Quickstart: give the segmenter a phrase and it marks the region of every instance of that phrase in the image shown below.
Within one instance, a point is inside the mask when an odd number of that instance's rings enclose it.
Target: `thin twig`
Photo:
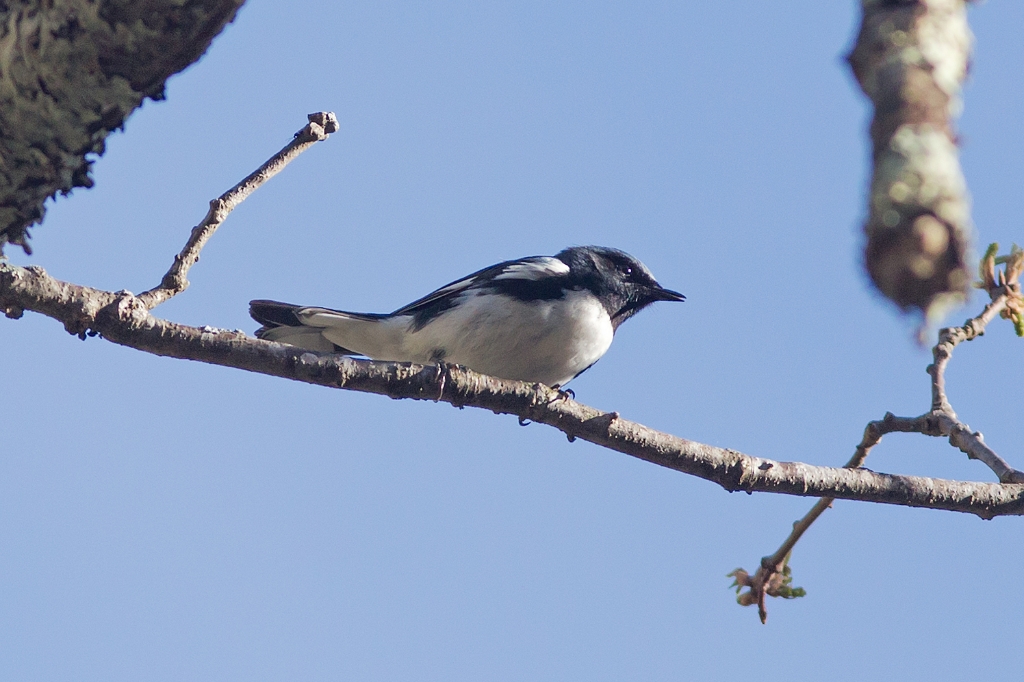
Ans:
[[[740,595],[740,603],[746,605],[757,603],[761,623],[767,622],[766,596],[790,598],[803,595],[803,589],[790,587],[790,575],[786,569],[789,557],[797,542],[822,513],[832,505],[834,497],[820,498],[806,515],[794,523],[792,532],[773,554],[762,558],[759,568],[752,577],[742,569],[737,569],[730,574],[738,588],[749,588],[747,593]],[[844,468],[856,469],[862,466],[872,448],[879,443],[883,435],[893,431],[904,430],[905,421],[888,412],[882,420],[871,422],[867,425],[861,442]]]
[[[984,442],[982,434],[971,430],[969,426],[959,420],[945,391],[945,372],[956,345],[983,335],[988,324],[1001,315],[1007,318],[1009,309],[1021,298],[1019,281],[1024,256],[1016,250],[1005,260],[1007,267],[997,275],[995,268],[995,248],[990,248],[981,265],[982,287],[988,291],[991,300],[977,316],[967,320],[962,326],[940,329],[933,353],[933,364],[928,367],[931,383],[932,406],[930,411],[918,417],[897,417],[888,412],[882,420],[870,422],[865,429],[863,438],[845,468],[858,468],[862,466],[872,448],[879,443],[885,434],[896,432],[916,433],[936,437],[946,437],[952,446],[988,466],[1003,484],[1024,483],[1024,473],[1013,468]],[[789,558],[796,544],[807,530],[833,503],[834,497],[822,497],[803,518],[794,523],[792,532],[773,554],[762,558],[759,568],[751,575],[741,568],[729,574],[738,590],[748,589],[737,597],[741,605],[757,604],[760,621],[765,624],[767,617],[766,596],[789,598],[803,595],[803,589],[791,587],[792,576],[788,566]]]
[[[255,171],[219,197],[210,202],[209,211],[201,223],[192,229],[189,239],[158,286],[141,294],[137,297],[146,308],[152,309],[188,288],[187,272],[199,259],[200,251],[213,234],[234,208],[305,150],[317,142],[324,140],[332,133],[338,131],[338,122],[335,114],[328,112],[317,112],[308,116],[309,123],[295,135],[292,141]]]
[[[780,567],[802,535],[823,512],[832,505],[834,498],[826,497],[819,500],[809,513],[794,524],[794,528],[790,535],[773,555],[762,559],[762,567]],[[879,443],[883,435],[897,429],[892,427],[899,418],[894,417],[891,413],[887,413],[883,420],[870,422],[865,429],[862,441],[857,447],[853,456],[844,466],[844,468],[856,469],[862,466],[872,448]]]
[[[957,417],[947,396],[945,384],[945,372],[955,347],[965,341],[969,341],[983,335],[988,325],[997,317],[1012,319],[1019,335],[1021,323],[1020,315],[1023,299],[1019,279],[1024,269],[1024,251],[1014,245],[1008,256],[997,258],[998,244],[991,244],[979,264],[980,281],[976,285],[988,293],[990,300],[979,315],[967,320],[962,326],[940,329],[938,342],[933,349],[933,363],[927,368],[931,378],[932,410],[918,419],[922,426],[915,431],[929,435],[947,437],[951,445],[989,467],[1003,483],[1024,482],[1024,473],[1015,469],[984,443],[982,433],[974,431]],[[1004,265],[1000,271],[996,265]]]
[[[965,341],[970,341],[984,334],[985,327],[1006,309],[1008,293],[1000,293],[995,296],[979,315],[966,321],[963,326],[940,329],[938,342],[933,348],[933,364],[928,367],[928,371],[932,378],[932,411],[946,412],[955,420],[956,416],[947,397],[945,387],[945,370],[956,346]]]

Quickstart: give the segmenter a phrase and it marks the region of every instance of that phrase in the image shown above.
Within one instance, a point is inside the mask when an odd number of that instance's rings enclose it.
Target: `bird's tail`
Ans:
[[[249,312],[251,317],[262,325],[255,333],[256,338],[283,343],[314,351],[352,354],[350,351],[331,342],[322,335],[322,328],[305,324],[300,317],[300,311],[308,310],[308,307],[269,300],[252,300],[250,304]]]

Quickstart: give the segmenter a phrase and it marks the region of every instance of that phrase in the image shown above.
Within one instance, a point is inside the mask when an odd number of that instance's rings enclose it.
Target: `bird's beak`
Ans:
[[[686,300],[686,298],[683,294],[663,288],[659,285],[652,288],[650,294],[654,301],[676,301],[681,302]]]

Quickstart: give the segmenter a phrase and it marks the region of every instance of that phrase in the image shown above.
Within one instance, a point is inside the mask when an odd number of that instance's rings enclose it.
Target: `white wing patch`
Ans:
[[[430,295],[430,299],[434,300],[463,290],[471,286],[476,281],[476,277],[468,277],[464,279],[457,281],[442,288]]]
[[[531,280],[535,281],[549,277],[565,275],[570,272],[570,267],[560,260],[552,257],[538,257],[538,258],[515,263],[506,267],[502,273],[494,277],[494,280],[511,279]]]

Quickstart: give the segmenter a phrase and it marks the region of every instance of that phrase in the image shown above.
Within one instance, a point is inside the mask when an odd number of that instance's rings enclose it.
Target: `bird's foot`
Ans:
[[[557,395],[551,402],[551,403],[569,400],[570,399],[574,400],[576,396],[574,391],[570,388],[571,389],[563,389],[556,386],[553,388],[557,391]]]
[[[443,360],[438,360],[436,364],[437,379],[439,386],[438,394],[436,400],[438,402],[442,400],[447,382],[451,375],[451,365]]]

